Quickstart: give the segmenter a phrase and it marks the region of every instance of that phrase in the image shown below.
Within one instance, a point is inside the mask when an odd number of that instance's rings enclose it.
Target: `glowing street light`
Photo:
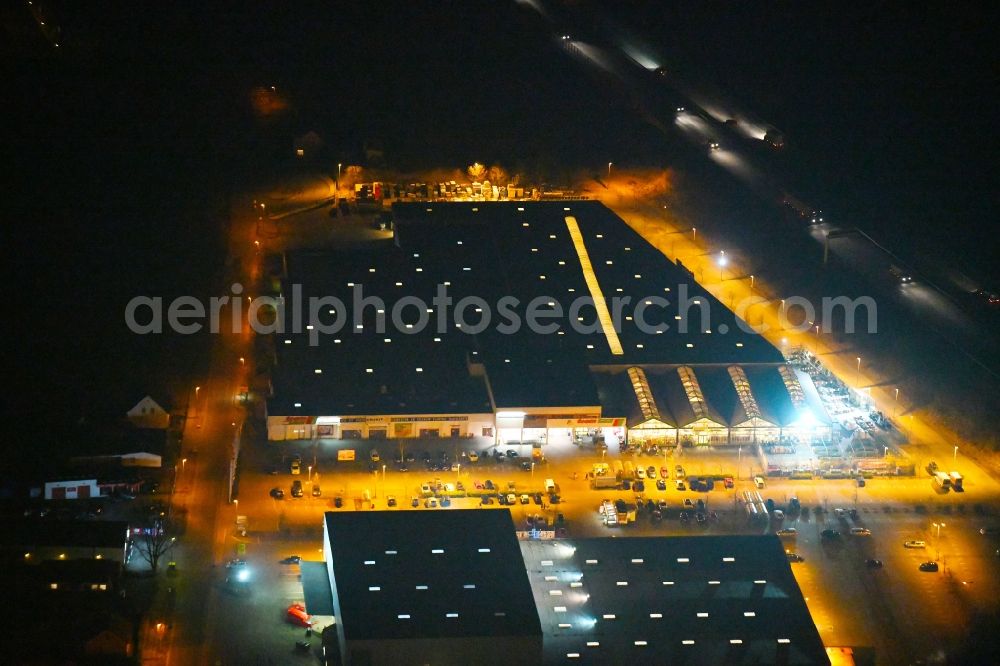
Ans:
[[[953,461],[957,463],[957,452],[959,447],[956,445],[953,450]]]
[[[611,173],[612,165],[613,163],[609,161],[608,164],[608,175],[609,179],[611,177]]]
[[[338,163],[337,166],[338,170],[337,174],[336,191],[336,196],[340,197],[339,196],[339,182],[341,177],[341,173],[342,163]]]
[[[717,264],[720,269],[720,282],[723,281],[723,274],[725,266],[728,264],[728,260],[723,249],[717,259]]]
[[[861,357],[856,357],[857,366],[856,367],[856,385],[860,385],[860,377]]]

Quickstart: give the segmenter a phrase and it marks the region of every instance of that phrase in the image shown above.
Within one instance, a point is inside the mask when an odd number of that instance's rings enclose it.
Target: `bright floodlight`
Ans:
[[[249,580],[250,574],[249,570],[245,568],[241,568],[237,575],[237,580],[240,582],[246,582]]]
[[[716,263],[720,266],[726,266],[728,262],[728,258],[726,256],[724,251],[722,251],[719,256]]]

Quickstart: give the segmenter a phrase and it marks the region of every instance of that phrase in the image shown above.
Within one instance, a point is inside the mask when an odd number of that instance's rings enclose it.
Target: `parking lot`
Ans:
[[[496,458],[491,442],[465,439],[404,440],[399,464],[400,441],[266,443],[250,447],[242,459],[239,502],[232,511],[248,517],[249,533],[243,540],[232,529],[227,541],[234,550],[243,541],[247,559],[270,571],[260,579],[252,602],[231,597],[226,604],[266,604],[279,624],[282,607],[301,595],[278,560],[291,552],[319,560],[323,511],[386,510],[389,496],[397,500],[392,510],[446,510],[441,499],[450,494],[450,507],[488,510],[501,506],[495,501],[485,506],[480,498],[487,480],[504,492],[512,482],[517,503],[509,507],[519,530],[564,528],[570,537],[759,533],[794,527],[795,538],[786,538],[788,549],[805,559],[792,565],[826,645],[876,646],[881,664],[926,659],[944,642],[961,640],[964,625],[955,618],[971,619],[977,610],[993,607],[1000,596],[996,537],[978,535],[979,528],[1000,523],[994,514],[996,487],[980,481],[964,494],[936,492],[928,477],[872,479],[861,489],[853,479],[823,480],[765,479],[765,487],[758,491],[751,478],[762,471],[757,458],[729,450],[671,451],[657,456],[620,454],[614,444],[603,454],[592,448],[567,445],[546,450],[546,460],[532,462],[530,445],[501,447]],[[687,476],[735,476],[733,489],[718,481],[711,492],[677,491],[672,478],[658,491],[655,481],[644,480],[645,490],[593,489],[586,474],[597,464],[626,459],[672,473],[679,463]],[[632,524],[607,528],[598,510],[603,500],[667,502],[658,521],[643,507]],[[806,510],[786,514],[783,521],[748,522],[741,500],[743,490],[754,489],[786,511],[793,495]],[[938,573],[919,572],[919,563],[933,559],[941,564]],[[558,484],[558,505],[544,492],[547,478]],[[289,498],[291,483],[300,479],[305,495],[300,499]],[[903,542],[912,538],[926,541],[926,549],[905,549]],[[355,461],[337,461],[338,450],[353,449]],[[842,536],[830,542],[819,535],[825,529],[836,529]],[[700,499],[704,504],[705,523],[694,520]],[[289,469],[295,456],[301,459],[300,474],[292,475]],[[870,535],[851,535],[850,527],[868,527]],[[271,488],[283,488],[285,499],[270,498]],[[882,569],[868,569],[867,559],[881,559]],[[426,507],[429,497],[437,497],[437,507]],[[680,512],[687,512],[691,520],[682,523]],[[521,494],[528,494],[528,504],[521,504]],[[310,493],[318,483],[320,496]],[[282,630],[286,640],[295,633]],[[519,455],[507,456],[508,447]]]

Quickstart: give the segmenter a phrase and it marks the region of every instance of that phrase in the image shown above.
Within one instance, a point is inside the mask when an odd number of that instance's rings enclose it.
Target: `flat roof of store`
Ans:
[[[824,647],[790,567],[780,540],[774,535],[760,536],[727,536],[576,539],[522,542],[521,548],[542,623],[546,663],[756,663],[829,664]]]
[[[469,373],[469,363],[483,363],[497,408],[599,405],[597,391],[588,368],[601,365],[782,363],[782,355],[761,336],[743,331],[730,311],[602,204],[590,201],[407,203],[393,205],[396,239],[366,249],[332,252],[302,252],[289,254],[285,297],[290,298],[293,285],[301,285],[303,298],[333,296],[345,304],[345,325],[335,334],[301,329],[275,336],[277,361],[272,378],[276,396],[269,400],[269,413],[277,415],[327,415],[419,413],[480,413],[492,411],[484,380]],[[613,298],[628,298],[615,325],[620,352],[615,354],[590,302],[573,311],[575,299],[591,296],[578,244],[582,242],[593,273],[613,315]],[[542,312],[563,311],[550,332],[532,331],[524,317],[530,301]],[[647,321],[670,327],[660,333],[640,331],[632,308],[648,301]],[[365,308],[359,321],[353,321],[355,289],[385,302]],[[501,299],[514,297],[520,326],[499,326],[512,320],[499,310]],[[452,300],[446,316],[433,299],[441,287]],[[323,324],[332,323],[337,306],[318,308]],[[392,325],[393,306],[398,306],[402,331]],[[573,216],[579,235],[574,241],[566,216]],[[464,304],[464,322],[455,322],[454,310]],[[702,331],[701,307],[709,311],[708,328]],[[487,313],[492,319],[481,331],[475,327]],[[683,291],[689,304],[686,310],[677,304]],[[422,328],[418,319],[426,314],[430,324]]]
[[[392,511],[328,512],[325,517],[333,575],[344,631],[348,640],[542,635],[538,617],[509,510],[456,510],[398,512]]]

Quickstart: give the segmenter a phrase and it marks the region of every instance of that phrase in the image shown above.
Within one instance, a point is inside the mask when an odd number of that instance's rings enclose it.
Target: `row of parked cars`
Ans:
[[[290,493],[293,498],[300,498],[304,496],[302,481],[297,479],[292,482],[290,489]],[[281,488],[275,487],[269,491],[269,495],[272,499],[279,500],[283,500],[285,496],[284,492]],[[322,493],[319,482],[313,482],[311,492],[312,497],[321,497]]]

